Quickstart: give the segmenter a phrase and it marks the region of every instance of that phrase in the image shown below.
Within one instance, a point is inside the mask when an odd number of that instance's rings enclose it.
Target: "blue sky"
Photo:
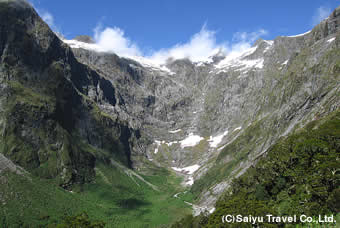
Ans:
[[[195,36],[204,35],[209,39],[213,39],[213,45],[218,46],[223,44],[230,45],[241,40],[248,43],[254,42],[257,38],[272,39],[280,35],[293,35],[303,33],[309,30],[323,18],[340,5],[340,1],[330,0],[294,0],[278,1],[268,0],[258,1],[194,0],[120,0],[115,1],[103,0],[98,1],[30,0],[39,13],[50,25],[54,29],[62,33],[67,39],[71,39],[77,35],[89,35],[99,40],[106,29],[112,29],[111,34],[118,37],[123,44],[136,49],[138,54],[145,55],[150,55],[161,50],[168,50],[172,48],[190,43]]]

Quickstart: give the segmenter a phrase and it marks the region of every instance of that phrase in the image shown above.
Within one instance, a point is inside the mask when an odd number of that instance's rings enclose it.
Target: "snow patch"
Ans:
[[[253,47],[246,49],[242,51],[236,52],[232,52],[228,55],[221,61],[216,65],[216,68],[222,68],[226,65],[229,65],[232,61],[237,59],[241,59],[247,56],[252,54],[256,51],[257,47],[256,45],[255,47]]]
[[[211,214],[216,210],[214,206],[213,208],[210,209],[209,212]]]
[[[329,43],[333,42],[335,39],[335,37],[332,38],[326,41]]]
[[[225,132],[221,134],[214,137],[212,136],[210,136],[210,139],[208,141],[210,145],[210,147],[212,147],[216,148],[218,145],[219,144],[220,144],[223,138],[228,134],[228,130],[225,131]]]
[[[296,37],[300,37],[305,35],[311,32],[311,31],[311,30],[304,33],[290,36],[286,36],[291,38]]]
[[[259,68],[259,69],[263,68],[263,65],[264,59],[262,58],[251,60],[246,60],[245,58],[255,52],[257,48],[257,46],[255,46],[247,49],[241,52],[230,53],[227,57],[217,64],[215,66],[216,69],[220,69],[221,70],[216,73],[224,72],[228,69],[232,68],[239,71],[244,71],[251,68]]]
[[[93,51],[100,52],[105,52],[105,50],[100,47],[100,46],[96,44],[92,44],[79,41],[75,40],[62,40],[63,42],[67,44],[72,48],[80,48]]]
[[[159,153],[158,152],[158,148],[161,144],[162,142],[157,140],[156,139],[154,143],[156,144],[156,147],[154,153],[155,154]]]
[[[264,40],[264,42],[266,42],[269,46],[266,47],[264,51],[264,53],[270,50],[272,46],[274,43],[274,41],[268,40]]]
[[[205,65],[205,62],[196,62],[196,64],[195,62],[196,66],[201,66]]]
[[[162,141],[156,140],[155,140],[154,144],[156,144],[156,147],[154,151],[154,154],[157,154],[159,150],[159,146],[162,144],[165,144],[170,147],[171,146],[174,144],[180,143],[178,142],[180,141],[167,142],[163,140]]]
[[[202,137],[198,135],[193,135],[193,133],[190,133],[187,138],[183,139],[185,140],[180,141],[181,145],[181,148],[190,147],[196,146],[202,139],[203,141],[203,137]]]
[[[169,142],[165,144],[170,147],[171,145],[179,143],[178,141],[172,141],[174,142]]]
[[[274,44],[274,41],[270,40],[264,40],[264,42],[265,42],[270,45],[270,46]]]
[[[235,128],[233,131],[241,130],[242,129],[241,125],[240,127]]]
[[[188,181],[185,182],[185,184],[190,186],[193,185],[194,181],[193,177],[189,177]]]
[[[181,131],[183,131],[181,129],[179,129],[170,131],[168,132],[173,134]]]
[[[150,59],[140,56],[127,56],[125,57],[133,60],[139,63],[144,67],[148,68],[152,70],[156,70],[165,72],[171,75],[172,75],[176,74],[173,72],[164,65],[162,64],[158,64],[153,61]]]
[[[261,59],[253,60],[254,62],[255,60],[255,65],[253,65],[255,68],[262,69],[264,65],[263,62],[264,64],[264,60],[262,57]]]
[[[182,168],[175,167],[171,167],[172,169],[178,172],[181,172],[182,170]]]
[[[167,73],[171,75],[175,74],[163,64],[159,64],[152,60],[141,56],[126,55],[128,56],[119,56],[134,60],[143,66],[150,69],[155,70],[162,71]],[[111,53],[113,52],[108,52],[107,49],[97,44],[91,44],[75,40],[61,40],[65,43],[67,44],[72,48],[76,48],[74,49],[80,48],[92,51],[99,52],[107,53]],[[134,65],[134,67],[138,67],[136,66]]]
[[[178,172],[183,172],[190,175],[197,171],[200,167],[200,165],[196,164],[194,165],[182,168],[174,167],[170,167],[174,170]]]
[[[280,65],[287,65],[288,64],[288,60],[287,60]]]
[[[219,148],[218,147],[218,151],[220,151],[224,149],[228,144],[227,144],[223,146]]]
[[[251,60],[243,60],[237,59],[233,60],[228,63],[224,63],[226,64],[222,66],[224,67],[217,67],[222,69],[216,73],[225,72],[229,69],[234,68],[235,71],[246,71],[251,68],[255,68],[262,69],[264,65],[264,59],[262,58],[259,59]]]

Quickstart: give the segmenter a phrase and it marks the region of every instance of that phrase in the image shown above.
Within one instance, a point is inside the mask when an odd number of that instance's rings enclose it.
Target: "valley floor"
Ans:
[[[120,169],[113,166],[108,168],[106,165],[99,164],[96,169],[96,177],[93,182],[82,186],[76,186],[70,191],[57,187],[53,181],[42,180],[31,176],[23,176],[7,172],[1,176],[0,201],[3,207],[0,210],[0,227],[44,227],[48,224],[58,224],[67,216],[73,216],[86,212],[91,220],[95,221],[97,220],[105,222],[107,227],[157,227],[168,226],[183,216],[191,214],[191,206],[186,202],[191,200],[190,197],[183,195],[179,197],[173,197],[178,192],[182,192],[186,189],[179,187],[181,179],[165,169],[154,167],[149,175],[142,177],[147,181],[158,187],[158,190],[154,190],[144,182],[133,176],[129,176]]]

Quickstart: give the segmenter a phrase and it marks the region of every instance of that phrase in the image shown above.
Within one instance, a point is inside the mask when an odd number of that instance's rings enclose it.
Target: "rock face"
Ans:
[[[81,35],[76,37],[73,39],[81,42],[92,44],[95,43],[91,37],[89,36],[83,35]]]
[[[115,104],[114,90],[109,82],[88,67],[78,63],[69,47],[62,42],[57,37],[40,18],[26,1],[0,1],[0,108],[0,151],[8,158],[28,171],[45,178],[57,178],[61,186],[68,187],[74,183],[81,183],[91,180],[94,175],[94,169],[96,157],[95,150],[100,149],[108,151],[118,160],[130,168],[131,164],[130,156],[133,138],[135,134],[125,123],[105,114],[99,109],[97,104],[85,95],[91,92],[95,96],[113,105]]]
[[[111,53],[96,51],[92,39],[86,36],[78,36],[73,43],[59,40],[25,1],[6,1],[0,0],[0,111],[1,153],[27,170],[47,178],[60,178],[61,184],[67,186],[75,182],[89,181],[94,173],[95,160],[100,158],[96,151],[103,150],[130,168],[142,167],[149,162],[168,167],[187,167],[197,164],[200,168],[195,172],[187,175],[190,184],[195,179],[192,190],[201,200],[203,206],[212,206],[218,197],[227,187],[231,178],[240,175],[249,167],[280,137],[286,135],[303,126],[310,121],[333,111],[339,107],[340,43],[340,8],[336,9],[329,17],[308,33],[292,37],[277,37],[274,41],[259,40],[248,50],[233,58],[219,54],[212,57],[210,62],[192,62],[188,59],[172,60],[161,66],[149,62],[141,57],[123,58]]]

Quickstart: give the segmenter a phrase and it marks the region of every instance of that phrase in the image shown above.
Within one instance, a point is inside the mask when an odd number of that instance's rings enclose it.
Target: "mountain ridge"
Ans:
[[[265,155],[268,149],[282,137],[290,134],[314,120],[325,116],[339,108],[340,42],[340,6],[330,16],[306,34],[290,37],[278,37],[272,41],[258,39],[251,48],[232,56],[213,55],[210,62],[193,62],[188,59],[169,60],[165,65],[158,66],[141,58],[129,59],[110,53],[92,51],[97,48],[90,37],[81,36],[75,41],[62,41],[53,33],[26,1],[13,0],[9,1],[0,0],[0,130],[1,134],[0,145],[0,162],[7,163],[7,159],[38,177],[58,180],[58,184],[69,191],[75,186],[95,182],[97,173],[95,169],[101,162],[110,167],[113,160],[144,175],[150,173],[154,166],[165,167],[183,178],[182,185],[189,189],[198,205],[196,215],[200,213],[202,208],[211,211],[218,198],[229,186],[233,178],[239,177]],[[9,169],[14,171],[13,164],[9,164]]]

